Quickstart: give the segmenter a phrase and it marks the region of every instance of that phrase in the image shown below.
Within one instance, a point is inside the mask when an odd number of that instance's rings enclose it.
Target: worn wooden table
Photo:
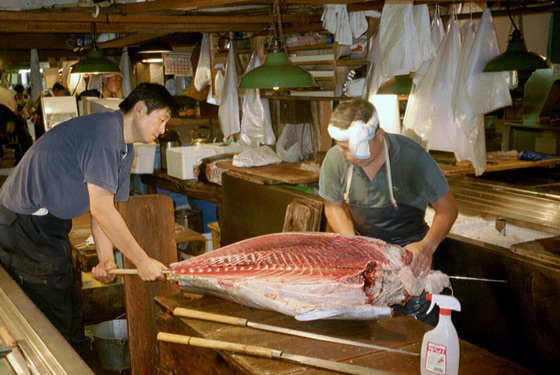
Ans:
[[[165,171],[159,170],[154,170],[153,174],[145,174],[141,175],[142,182],[146,184],[148,188],[148,193],[152,194],[156,193],[156,189],[158,188],[178,193],[187,196],[212,202],[220,205],[222,200],[222,189],[220,185],[194,180],[184,180],[170,176]]]
[[[157,319],[158,330],[197,337],[267,347],[284,351],[288,353],[339,361],[401,374],[420,374],[420,357],[397,353],[317,341],[280,334],[192,319],[173,317],[171,313],[177,306],[196,310],[245,318],[250,321],[344,338],[419,353],[423,336],[431,327],[410,317],[399,315],[389,319],[374,321],[340,321],[326,320],[307,322],[300,322],[289,316],[273,312],[253,309],[218,298],[205,296],[201,298],[180,293],[169,297],[159,296],[155,300],[161,309]],[[252,374],[268,374],[327,375],[333,372],[280,361],[164,342],[160,342],[160,374],[170,375],[193,374],[201,375]],[[527,369],[464,341],[460,341],[461,351],[460,374],[478,375],[531,374]]]
[[[73,220],[73,225],[69,237],[72,246],[73,256],[73,261],[80,271],[90,272],[93,267],[97,265],[98,261],[95,245],[87,242],[87,240],[91,234],[90,223],[90,214],[88,213]],[[205,251],[206,239],[203,235],[174,222],[174,230],[175,240],[177,244],[188,243],[195,243],[200,246],[196,247],[197,254],[192,254],[193,256]],[[201,247],[201,251],[197,251]]]

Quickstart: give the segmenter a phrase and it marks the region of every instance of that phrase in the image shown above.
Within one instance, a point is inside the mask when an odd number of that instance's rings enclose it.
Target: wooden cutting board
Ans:
[[[511,251],[518,254],[522,255],[541,261],[549,263],[556,266],[560,266],[560,236],[556,236],[548,238],[539,239],[532,241],[515,244],[511,246]]]
[[[217,162],[218,167],[228,169],[228,173],[237,177],[260,184],[300,184],[317,182],[319,178],[319,168],[316,164],[311,162],[283,163],[258,167],[237,167],[233,165],[231,160]]]

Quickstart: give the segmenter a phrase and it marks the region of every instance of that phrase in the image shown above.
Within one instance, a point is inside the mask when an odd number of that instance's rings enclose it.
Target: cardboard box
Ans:
[[[181,179],[194,179],[193,168],[200,160],[206,157],[216,155],[216,150],[212,148],[207,148],[200,146],[186,146],[182,147],[175,147],[166,149],[167,165],[167,175]]]
[[[154,170],[155,157],[156,153],[156,149],[157,145],[154,143],[148,144],[138,143],[134,143],[134,148],[135,154],[133,163],[131,173],[136,174],[152,174]]]

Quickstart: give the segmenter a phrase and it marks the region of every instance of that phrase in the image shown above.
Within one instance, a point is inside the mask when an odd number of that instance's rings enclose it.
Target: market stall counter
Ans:
[[[401,353],[345,345],[285,335],[280,333],[262,331],[249,328],[174,316],[172,312],[178,307],[212,313],[239,317],[254,322],[337,337],[406,351],[419,353],[423,335],[433,327],[403,315],[396,315],[390,319],[361,321],[352,320],[321,320],[304,322],[298,321],[292,317],[275,312],[254,309],[214,297],[190,295],[185,292],[169,296],[159,296],[155,299],[160,309],[157,318],[158,331],[202,338],[277,349],[286,353],[319,358],[371,368],[373,374],[378,370],[402,374],[418,374],[420,370],[420,357]],[[188,374],[209,375],[270,374],[327,375],[333,372],[273,359],[260,358],[247,355],[160,341],[160,374]],[[511,374],[531,374],[531,372],[510,361],[494,355],[461,339],[461,359],[459,373],[472,375]]]

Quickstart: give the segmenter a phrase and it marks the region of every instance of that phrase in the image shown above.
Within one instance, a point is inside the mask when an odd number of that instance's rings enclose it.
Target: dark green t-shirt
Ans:
[[[413,140],[404,136],[395,134],[387,134],[392,175],[393,193],[397,203],[403,204],[425,210],[428,203],[433,203],[449,191],[446,179],[434,159],[418,144]],[[364,171],[358,167],[354,167],[349,197],[349,203],[367,207],[383,207],[391,205],[388,189],[386,164],[384,164],[371,182]],[[326,200],[335,202],[343,200],[348,170],[352,165],[334,145],[327,153],[322,165],[319,181],[319,195]]]

